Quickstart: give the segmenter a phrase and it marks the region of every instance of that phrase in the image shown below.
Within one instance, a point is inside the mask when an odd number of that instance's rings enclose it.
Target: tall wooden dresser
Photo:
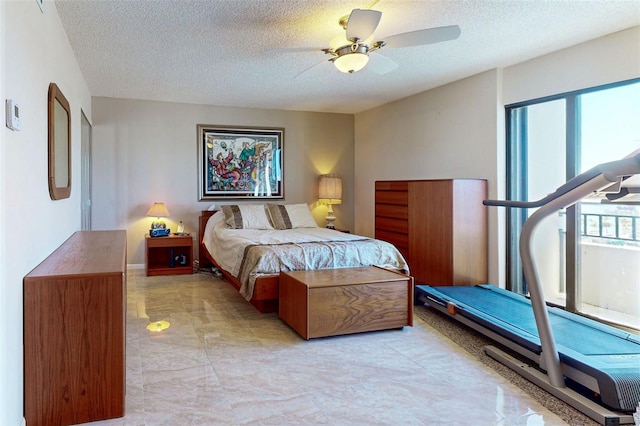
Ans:
[[[487,181],[479,179],[442,179],[441,180],[375,181],[375,237],[393,243],[406,258],[412,275],[416,284],[425,284],[437,286],[458,285],[472,285],[486,283],[488,274],[487,253],[487,209],[482,203],[487,194]]]
[[[126,243],[126,231],[81,231],[74,234],[24,278],[24,402],[25,418],[28,426],[74,424],[124,416],[125,390]]]

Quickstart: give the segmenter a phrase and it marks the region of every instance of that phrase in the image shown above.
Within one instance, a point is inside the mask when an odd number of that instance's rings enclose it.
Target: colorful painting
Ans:
[[[284,128],[227,127],[221,126],[198,125],[199,193],[199,201],[223,198],[283,198],[283,166],[284,162],[283,151]]]

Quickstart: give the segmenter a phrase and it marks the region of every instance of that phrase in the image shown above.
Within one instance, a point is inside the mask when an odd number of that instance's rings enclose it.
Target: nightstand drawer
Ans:
[[[150,247],[167,247],[188,246],[192,245],[192,236],[169,236],[167,237],[147,237],[147,245]]]

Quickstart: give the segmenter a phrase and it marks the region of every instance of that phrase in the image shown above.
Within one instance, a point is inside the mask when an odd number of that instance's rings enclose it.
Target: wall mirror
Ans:
[[[50,196],[52,200],[58,200],[70,197],[71,187],[71,116],[69,103],[55,83],[50,83],[48,97],[48,180]]]

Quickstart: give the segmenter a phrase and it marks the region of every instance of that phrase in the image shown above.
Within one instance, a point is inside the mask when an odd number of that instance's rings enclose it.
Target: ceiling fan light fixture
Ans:
[[[363,44],[353,43],[353,44],[341,47],[334,52],[335,58],[331,59],[338,70],[344,73],[353,73],[358,71],[365,67],[369,60],[368,51],[368,47]]]
[[[344,73],[353,73],[359,71],[365,67],[369,60],[369,56],[364,53],[357,52],[345,54],[336,58],[333,62],[338,70]]]

